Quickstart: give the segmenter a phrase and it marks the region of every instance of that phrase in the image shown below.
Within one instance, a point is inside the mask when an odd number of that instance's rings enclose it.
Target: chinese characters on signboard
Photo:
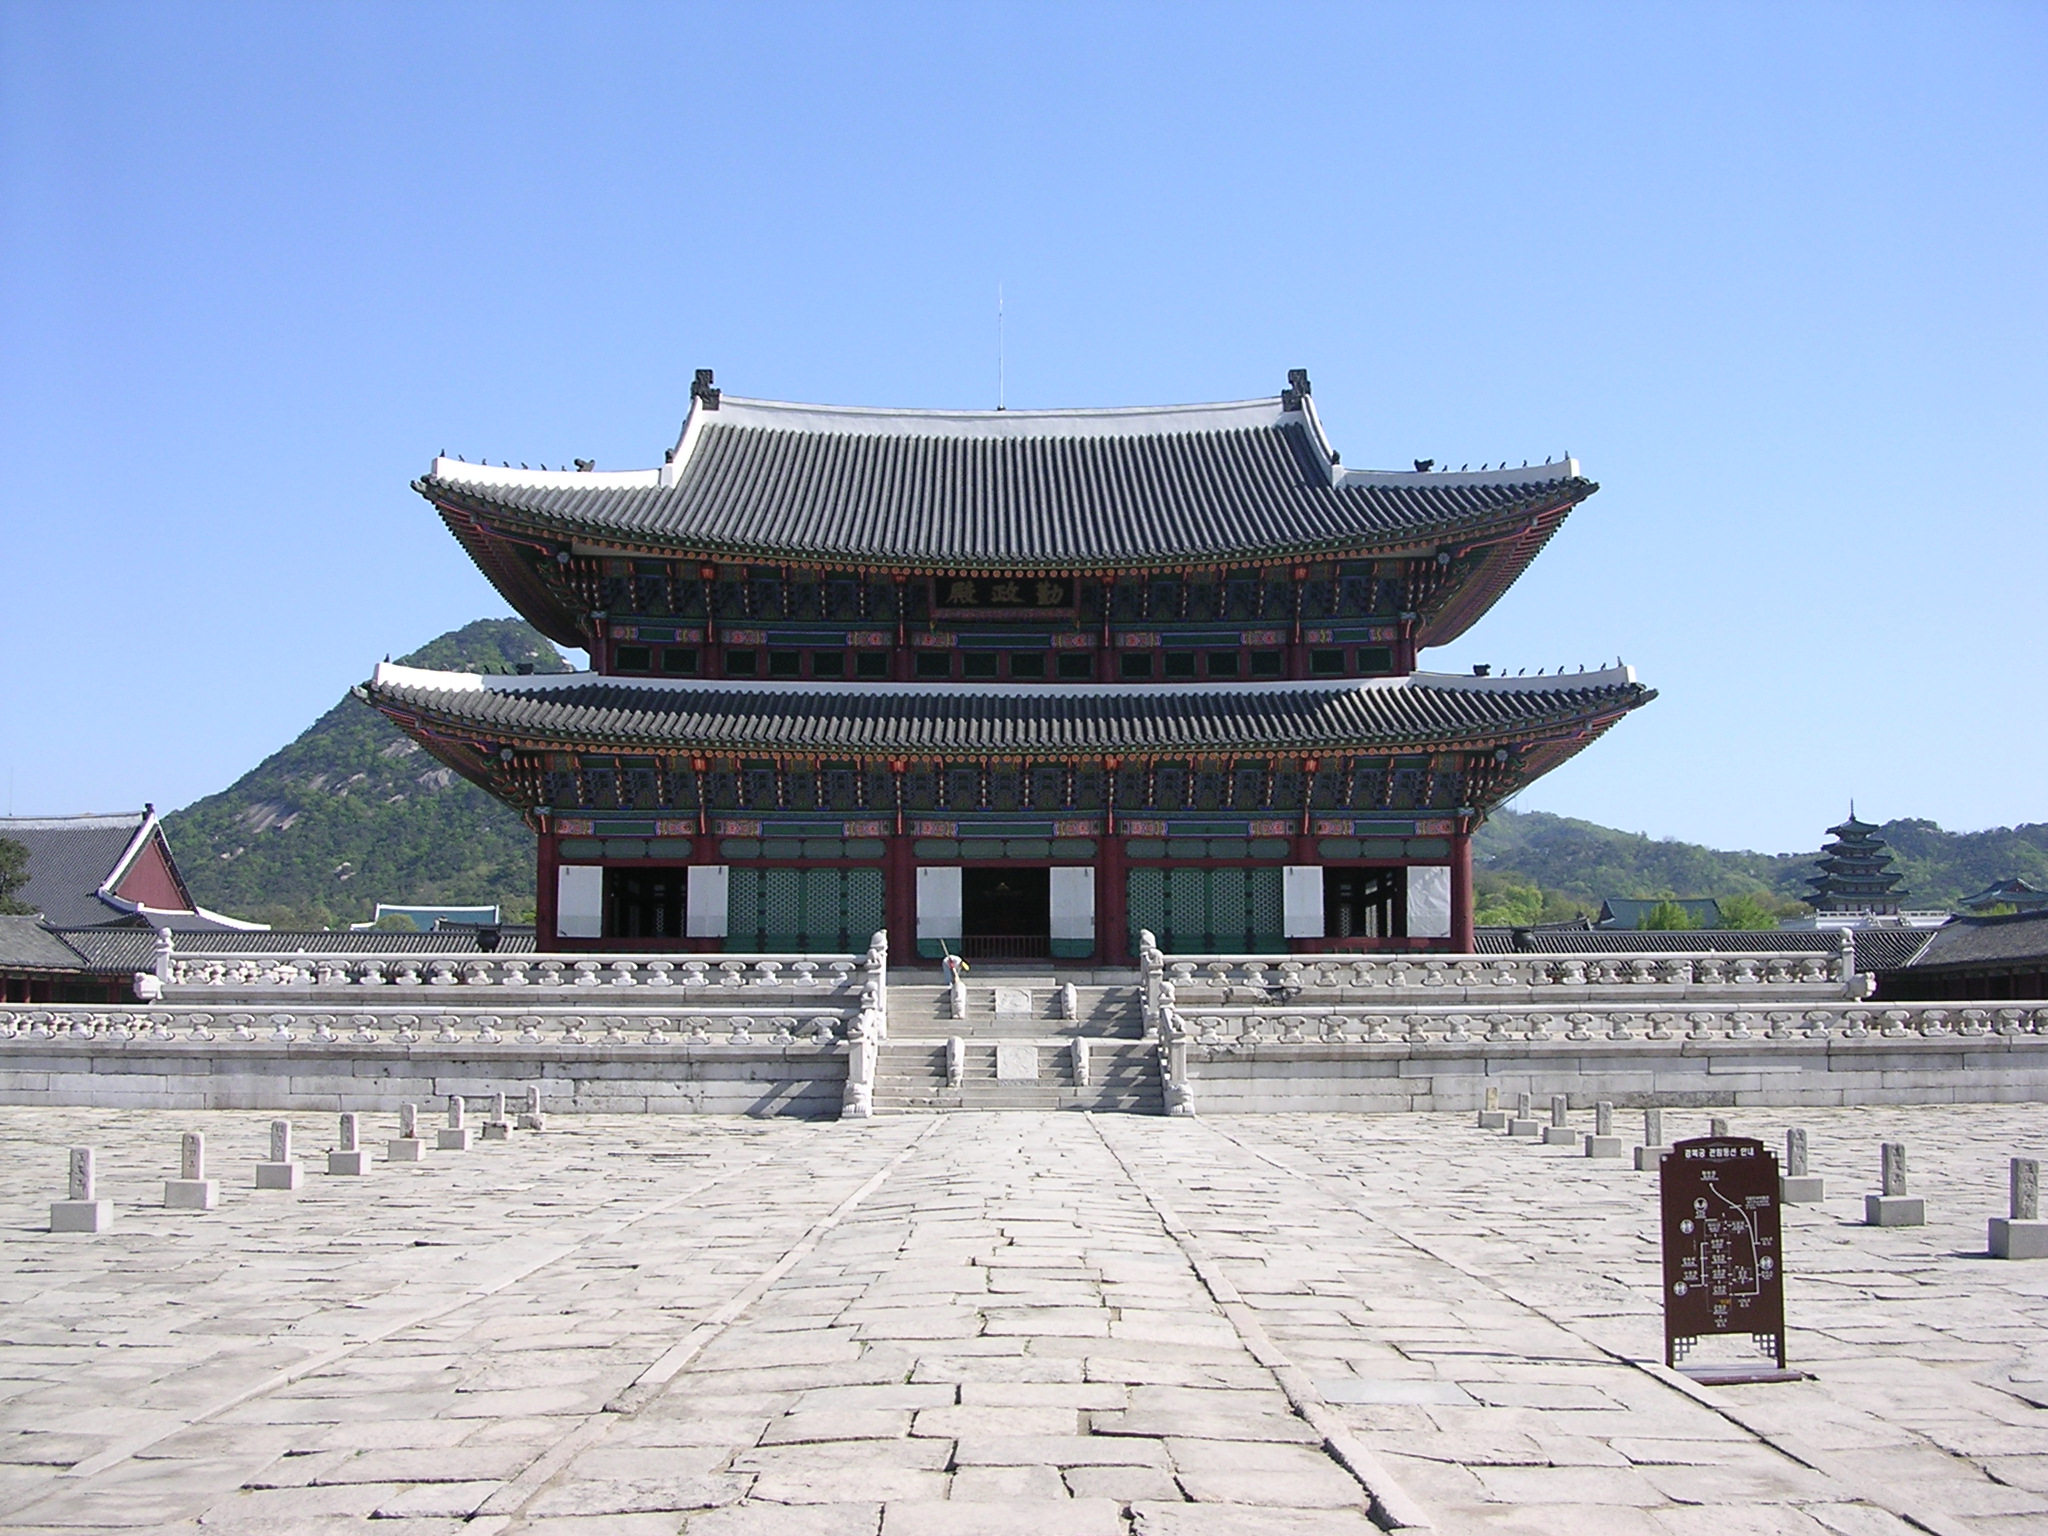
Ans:
[[[941,577],[933,581],[932,606],[936,612],[958,612],[1065,613],[1075,606],[1075,585],[1072,577],[1056,576],[1048,577]]]

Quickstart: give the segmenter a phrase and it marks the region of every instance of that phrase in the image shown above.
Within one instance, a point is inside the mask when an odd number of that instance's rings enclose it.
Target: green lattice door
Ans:
[[[1139,929],[1151,929],[1167,953],[1285,953],[1282,874],[1278,868],[1205,868],[1186,866],[1168,869],[1140,868],[1129,871],[1126,885],[1132,951]]]
[[[886,921],[883,871],[873,868],[758,869],[735,865],[729,873],[728,951],[839,953],[862,950]]]

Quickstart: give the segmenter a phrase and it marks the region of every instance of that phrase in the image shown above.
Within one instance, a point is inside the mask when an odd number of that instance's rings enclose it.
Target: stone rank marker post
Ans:
[[[1525,1092],[1517,1095],[1517,1106],[1513,1118],[1508,1121],[1506,1128],[1509,1137],[1535,1139],[1540,1135],[1542,1127],[1533,1115],[1532,1096]]]
[[[1620,1160],[1624,1155],[1623,1141],[1613,1132],[1613,1104],[1609,1101],[1596,1101],[1595,1131],[1584,1138],[1584,1154],[1589,1158]]]
[[[1661,1108],[1647,1108],[1644,1112],[1644,1142],[1634,1150],[1635,1171],[1659,1171],[1662,1157],[1668,1149],[1664,1139]]]
[[[1551,1106],[1551,1123],[1543,1129],[1542,1140],[1544,1145],[1577,1145],[1579,1136],[1571,1128],[1569,1122],[1569,1102],[1567,1094],[1552,1095]]]
[[[169,1209],[209,1211],[215,1208],[218,1198],[218,1182],[206,1177],[204,1136],[200,1133],[185,1133],[182,1138],[180,1175],[177,1179],[167,1180],[164,1186],[164,1206]]]
[[[482,1135],[484,1140],[509,1140],[511,1123],[507,1115],[506,1094],[499,1092],[493,1095],[491,1111],[482,1124]]]
[[[114,1221],[113,1202],[98,1197],[96,1191],[95,1153],[92,1148],[72,1148],[68,1160],[68,1199],[51,1203],[50,1214],[50,1232],[55,1233],[99,1233],[107,1231]]]
[[[519,1116],[518,1125],[520,1129],[538,1132],[545,1129],[545,1120],[541,1108],[539,1086],[529,1086],[526,1092],[526,1101],[525,1108]]]
[[[1885,1227],[1896,1226],[1918,1226],[1926,1224],[1924,1198],[1907,1194],[1906,1149],[1904,1143],[1881,1143],[1881,1192],[1865,1196],[1866,1225]]]
[[[1794,1127],[1787,1130],[1784,1171],[1781,1181],[1781,1201],[1787,1204],[1821,1203],[1825,1198],[1825,1179],[1809,1172],[1807,1131]]]
[[[360,1146],[358,1136],[358,1116],[352,1112],[345,1112],[340,1115],[338,1147],[328,1153],[328,1174],[333,1175],[361,1176],[369,1171],[369,1152]]]
[[[292,1127],[290,1120],[273,1120],[270,1130],[270,1159],[256,1164],[255,1177],[256,1187],[260,1189],[296,1190],[300,1187],[303,1170],[301,1165],[293,1160]]]
[[[465,1152],[471,1149],[473,1133],[465,1122],[465,1104],[461,1095],[450,1095],[448,1099],[448,1124],[437,1132],[437,1149],[443,1151],[454,1151]]]
[[[1709,1137],[1677,1143],[1659,1162],[1666,1365],[1707,1386],[1804,1379],[1804,1373],[1786,1369],[1778,1161],[1758,1139],[1732,1137]],[[1747,1335],[1774,1368],[1760,1363],[1683,1363],[1703,1339]]]
[[[1507,1114],[1500,1106],[1500,1094],[1497,1086],[1490,1086],[1485,1089],[1484,1107],[1478,1112],[1478,1128],[1489,1130],[1504,1130],[1507,1123]]]
[[[2048,1222],[2041,1221],[2039,1213],[2039,1161],[2034,1159],[2015,1158],[2010,1161],[2009,1212],[2008,1218],[1991,1218],[1988,1225],[1988,1250],[1993,1257],[2005,1259],[2048,1258]]]
[[[409,1162],[416,1163],[424,1161],[425,1143],[418,1133],[417,1104],[408,1102],[401,1104],[399,1136],[387,1141],[387,1160],[391,1162]]]

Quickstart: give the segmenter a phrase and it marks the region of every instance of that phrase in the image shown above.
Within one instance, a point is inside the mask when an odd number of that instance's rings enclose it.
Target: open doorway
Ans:
[[[606,909],[602,936],[621,939],[680,938],[685,929],[687,870],[681,867],[634,870],[611,867],[605,870],[603,890]]]
[[[1045,959],[1051,956],[1050,917],[1050,869],[1042,868],[963,869],[961,891],[961,946],[967,959]]]
[[[1329,868],[1324,871],[1324,915],[1326,936],[1340,938],[1382,938],[1402,936],[1407,931],[1405,869]]]

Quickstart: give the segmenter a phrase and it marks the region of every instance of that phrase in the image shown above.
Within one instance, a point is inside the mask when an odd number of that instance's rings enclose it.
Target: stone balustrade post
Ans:
[[[1161,1004],[1159,989],[1164,974],[1164,958],[1159,949],[1155,935],[1148,928],[1139,931],[1139,959],[1142,985],[1144,1022],[1148,1033],[1158,1027]]]
[[[1170,1007],[1164,1010],[1159,1026],[1158,1047],[1165,1113],[1170,1116],[1191,1117],[1196,1113],[1194,1092],[1190,1077],[1186,1022],[1177,1010]]]
[[[863,1010],[855,1019],[848,1045],[848,1069],[841,1110],[841,1120],[864,1120],[873,1117],[873,1091],[878,1049],[874,1033],[876,1021],[871,1011]]]

